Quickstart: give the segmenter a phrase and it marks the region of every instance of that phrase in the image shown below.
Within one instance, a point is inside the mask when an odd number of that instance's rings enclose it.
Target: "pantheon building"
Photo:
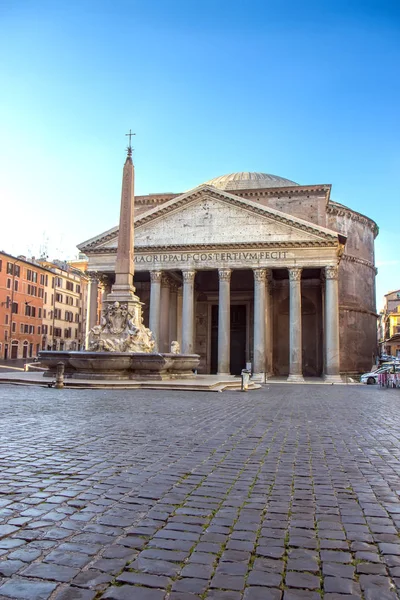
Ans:
[[[331,199],[331,185],[301,185],[279,176],[253,172],[241,172],[217,177],[183,194],[154,194],[135,197],[135,268],[134,283],[137,293],[144,305],[144,322],[153,330],[159,352],[168,352],[172,341],[179,341],[182,352],[200,354],[199,373],[237,374],[250,362],[255,378],[264,379],[273,376],[285,376],[290,381],[302,381],[304,377],[323,377],[329,381],[339,381],[340,374],[353,374],[369,370],[375,359],[377,343],[375,287],[374,241],[379,229],[371,219]],[[118,227],[113,228],[79,245],[88,258],[88,270],[92,275],[90,324],[95,325],[98,280],[108,290],[113,283],[117,247]]]

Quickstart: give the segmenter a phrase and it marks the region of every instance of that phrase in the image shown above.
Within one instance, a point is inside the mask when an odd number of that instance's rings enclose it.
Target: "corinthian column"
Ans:
[[[151,282],[150,295],[149,324],[150,330],[152,331],[156,344],[155,350],[160,351],[160,316],[161,294],[161,287],[162,271],[150,271],[150,278]]]
[[[297,267],[288,268],[289,274],[290,300],[289,301],[289,337],[290,341],[289,360],[289,372],[288,381],[296,382],[300,382],[304,381],[302,370],[302,330],[301,285],[301,277],[302,269]]]
[[[170,306],[170,283],[168,277],[164,274],[161,280],[161,299],[160,322],[160,352],[169,352],[170,346],[169,334]]]
[[[182,352],[185,354],[193,354],[194,350],[194,289],[195,271],[182,271],[183,281],[183,295],[182,318]]]
[[[267,269],[266,278],[265,307],[265,326],[266,368],[266,378],[273,376],[273,278],[271,269]]]
[[[266,313],[265,309],[266,283],[266,269],[261,268],[253,269],[254,277],[254,333],[253,368],[254,378],[260,380],[264,380],[266,360],[266,351],[265,336],[266,332],[265,319]]]
[[[97,324],[98,304],[98,288],[99,284],[98,280],[96,276],[91,276],[90,278],[89,297],[88,301],[89,311],[89,331]]]
[[[230,289],[231,269],[219,269],[219,302],[218,325],[218,374],[230,374]]]
[[[338,266],[327,266],[325,269],[325,358],[325,380],[333,383],[342,381],[340,375],[340,356],[339,333],[339,315],[338,292]]]

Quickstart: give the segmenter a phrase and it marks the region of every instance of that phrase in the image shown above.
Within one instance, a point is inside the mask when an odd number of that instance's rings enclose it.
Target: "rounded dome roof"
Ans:
[[[211,185],[219,189],[227,190],[256,189],[297,186],[298,184],[292,181],[275,175],[256,172],[240,172],[223,175],[205,182],[205,185]]]

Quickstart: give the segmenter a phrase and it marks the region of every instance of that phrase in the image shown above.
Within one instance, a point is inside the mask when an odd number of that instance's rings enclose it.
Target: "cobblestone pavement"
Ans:
[[[226,392],[222,394],[142,391],[56,390],[55,389],[0,386],[0,436],[0,599],[110,600],[298,600],[395,599],[400,588],[400,390],[381,390],[368,386],[271,386],[252,393]]]

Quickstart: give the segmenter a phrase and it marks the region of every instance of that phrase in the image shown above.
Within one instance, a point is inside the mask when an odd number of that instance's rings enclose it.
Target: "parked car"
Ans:
[[[400,365],[392,363],[388,363],[374,371],[369,372],[362,375],[360,379],[361,383],[364,383],[370,385],[378,383],[378,374],[386,372],[391,372],[393,368],[396,372],[400,372]]]

